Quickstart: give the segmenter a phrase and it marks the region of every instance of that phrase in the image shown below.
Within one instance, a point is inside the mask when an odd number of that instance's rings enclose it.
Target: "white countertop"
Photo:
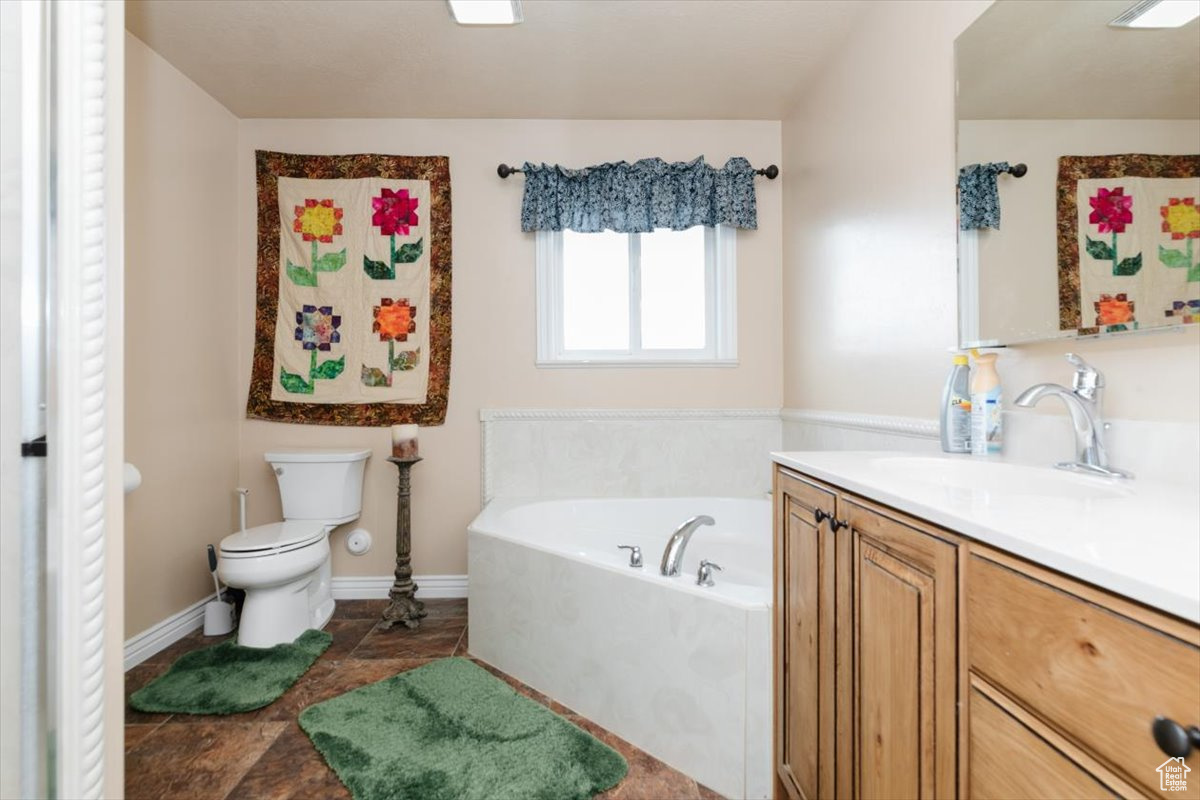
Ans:
[[[774,462],[1037,563],[1191,621],[1200,623],[1200,492],[1198,488],[1134,480],[1114,481],[1042,467],[1013,466],[1021,478],[1006,488],[999,482],[970,485],[970,481],[946,479],[957,468],[965,475],[972,467],[962,461],[1004,463],[970,456],[911,454],[895,452],[812,451],[772,453]],[[928,459],[929,472],[922,469],[922,459]]]

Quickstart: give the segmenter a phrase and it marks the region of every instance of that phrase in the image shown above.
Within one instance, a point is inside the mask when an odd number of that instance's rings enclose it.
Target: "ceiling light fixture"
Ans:
[[[1200,0],[1143,0],[1135,4],[1109,23],[1113,27],[1142,28],[1174,28],[1183,26],[1200,16]]]
[[[464,25],[514,25],[524,21],[519,0],[447,0],[451,14],[457,23]]]

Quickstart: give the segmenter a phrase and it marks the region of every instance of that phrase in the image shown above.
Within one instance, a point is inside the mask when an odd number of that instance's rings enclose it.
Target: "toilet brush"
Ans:
[[[207,553],[210,572],[214,581],[215,593],[216,600],[220,601],[222,596],[220,585],[217,574],[217,569],[218,563],[215,551],[213,545],[209,544],[207,547]]]
[[[229,633],[234,628],[234,607],[232,603],[222,601],[220,585],[217,574],[218,561],[214,548],[210,543],[207,547],[208,562],[216,591],[216,598],[205,605],[204,624],[204,636],[211,636],[223,635]]]

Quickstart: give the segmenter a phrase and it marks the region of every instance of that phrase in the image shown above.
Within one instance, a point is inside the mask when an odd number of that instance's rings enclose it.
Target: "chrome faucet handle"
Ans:
[[[1078,355],[1074,353],[1065,353],[1065,359],[1075,367],[1072,387],[1075,393],[1088,400],[1094,400],[1098,389],[1102,389],[1105,385],[1104,375]]]
[[[630,550],[630,557],[629,566],[632,568],[641,568],[643,565],[643,559],[641,549],[639,546],[626,545],[617,545],[618,549],[626,549]]]
[[[713,562],[706,560],[701,560],[697,576],[696,584],[700,586],[710,587],[715,585],[711,572],[712,569],[723,571],[721,566]]]

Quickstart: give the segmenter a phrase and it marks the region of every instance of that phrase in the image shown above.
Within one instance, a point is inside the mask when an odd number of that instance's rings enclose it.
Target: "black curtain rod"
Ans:
[[[506,178],[515,173],[524,173],[523,169],[514,167],[501,163],[497,168],[497,173],[500,178]],[[754,170],[757,175],[763,175],[772,181],[781,173],[779,169],[776,165],[772,164],[765,168]],[[1019,165],[1022,169],[1021,174],[1024,174],[1024,165]]]
[[[1023,163],[1017,163],[1019,164],[1012,165],[1005,171],[1014,177],[1017,178],[1023,177],[1027,173],[1028,169],[1027,165]]]

